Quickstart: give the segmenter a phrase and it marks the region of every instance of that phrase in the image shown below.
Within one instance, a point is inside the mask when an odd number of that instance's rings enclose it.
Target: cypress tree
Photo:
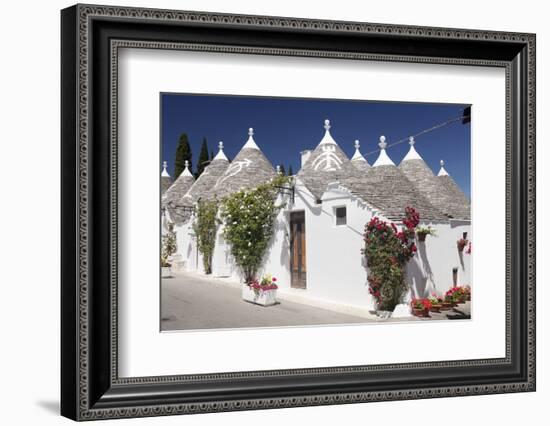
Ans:
[[[202,173],[204,169],[208,164],[209,160],[209,156],[208,151],[207,142],[206,138],[203,138],[201,149],[197,165],[196,178],[198,178]]]
[[[210,152],[210,161],[211,161],[213,160],[215,155],[214,156],[214,152],[212,149]]]
[[[289,165],[288,168],[288,174],[286,175],[291,176],[293,175],[292,165]]]
[[[286,171],[284,165],[280,164],[280,171],[282,176],[285,176],[286,175]]]
[[[177,147],[175,156],[174,173],[174,180],[176,180],[179,176],[185,169],[185,161],[188,160],[190,169],[192,164],[192,153],[187,134],[186,133],[182,133],[179,138],[178,146]]]

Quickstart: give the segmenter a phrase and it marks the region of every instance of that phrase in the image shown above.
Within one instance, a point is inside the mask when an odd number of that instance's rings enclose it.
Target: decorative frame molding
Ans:
[[[76,5],[62,12],[62,414],[76,420],[83,420],[348,403],[528,391],[535,391],[535,38],[533,34],[408,26],[118,7]],[[342,59],[488,66],[506,68],[506,358],[496,359],[266,371],[177,376],[119,378],[117,364],[118,329],[117,324],[117,131],[118,49],[123,47],[186,50],[282,56],[304,56]],[[223,387],[236,379],[243,383],[242,389],[233,393]],[[327,47],[320,47],[308,35],[314,34],[329,42]],[[411,379],[421,374],[426,383],[410,388]],[[207,33],[211,29],[229,35],[228,39]],[[415,54],[405,53],[404,47],[414,46]],[[253,44],[251,34],[264,37]]]

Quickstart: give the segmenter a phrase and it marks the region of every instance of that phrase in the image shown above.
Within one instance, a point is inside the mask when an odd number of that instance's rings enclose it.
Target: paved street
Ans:
[[[365,318],[349,315],[285,300],[281,303],[273,306],[265,307],[246,302],[241,299],[241,290],[226,283],[190,273],[178,273],[176,277],[162,280],[161,307],[162,330],[182,330],[228,328],[255,327],[268,327],[357,323],[369,322]]]
[[[161,327],[162,331],[254,327],[266,327],[366,323],[377,321],[304,304],[284,300],[279,304],[269,307],[265,307],[246,302],[241,299],[241,290],[228,282],[192,273],[178,273],[176,277],[162,280]],[[392,318],[384,321],[421,321],[469,318],[470,310],[470,302],[443,313],[432,313],[430,318]]]

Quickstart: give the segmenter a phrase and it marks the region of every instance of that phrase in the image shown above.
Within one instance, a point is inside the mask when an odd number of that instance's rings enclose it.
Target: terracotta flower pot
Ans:
[[[439,313],[442,307],[442,305],[441,304],[433,305],[432,303],[432,306],[430,310],[431,312],[435,312]]]
[[[450,302],[443,302],[442,305],[441,310],[447,310],[451,309],[452,305],[452,303]]]
[[[413,308],[413,315],[420,317],[429,317],[429,310],[427,309]]]

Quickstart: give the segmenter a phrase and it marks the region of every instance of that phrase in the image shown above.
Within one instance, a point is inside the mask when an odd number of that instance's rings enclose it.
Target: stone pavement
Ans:
[[[284,300],[279,304],[269,307],[265,307],[246,302],[241,299],[241,289],[221,279],[212,278],[189,272],[180,272],[173,278],[162,279],[161,298],[161,331],[233,328],[274,327],[291,326],[326,325],[370,323],[378,321],[361,317],[300,303]],[[459,315],[455,313],[433,314],[433,319],[446,319],[446,315]],[[390,322],[428,320],[414,317],[410,319],[389,319]]]

